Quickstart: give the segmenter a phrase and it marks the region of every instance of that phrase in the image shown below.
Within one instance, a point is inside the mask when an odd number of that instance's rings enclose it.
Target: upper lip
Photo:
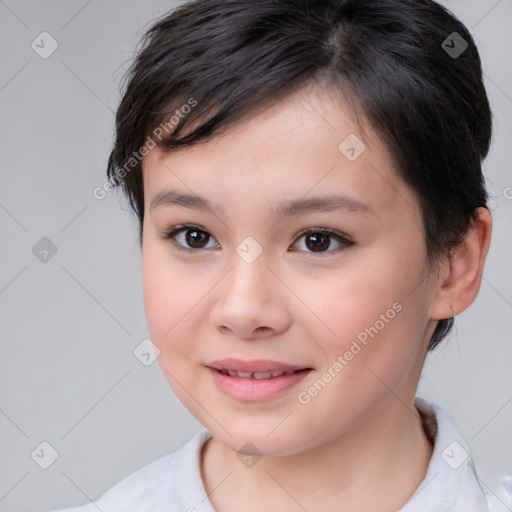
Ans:
[[[282,372],[299,370],[308,368],[304,366],[292,365],[277,361],[267,360],[262,359],[245,361],[237,359],[229,358],[227,359],[216,360],[206,365],[211,368],[218,370],[228,370],[240,372],[259,372],[282,371]]]

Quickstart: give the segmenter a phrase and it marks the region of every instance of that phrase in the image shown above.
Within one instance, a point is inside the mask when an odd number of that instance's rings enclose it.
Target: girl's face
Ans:
[[[364,139],[355,122],[325,89],[308,89],[292,95],[210,141],[166,155],[155,148],[143,160],[145,211],[143,230],[143,280],[145,307],[151,338],[160,351],[159,364],[175,393],[192,413],[223,444],[238,451],[276,455],[291,454],[314,447],[394,414],[406,403],[411,409],[428,342],[435,326],[430,314],[433,298],[428,278],[425,241],[420,210],[414,194],[393,170],[390,157],[370,130],[371,140]],[[286,369],[291,375],[277,376]]]

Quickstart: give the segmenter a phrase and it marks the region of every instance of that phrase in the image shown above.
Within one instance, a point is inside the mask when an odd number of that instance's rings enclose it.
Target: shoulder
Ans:
[[[417,397],[415,401],[415,405],[421,415],[425,432],[432,441],[434,445],[433,453],[424,482],[429,484],[427,489],[420,494],[430,503],[435,503],[440,507],[435,509],[466,512],[474,511],[483,512],[512,512],[512,475],[503,475],[496,477],[489,481],[482,479],[475,465],[469,446],[458,430],[448,413],[438,405]],[[409,508],[404,508],[403,512],[409,512]]]
[[[200,452],[203,445],[212,435],[206,430],[202,429],[177,450],[161,457],[149,463],[126,477],[108,490],[95,501],[82,506],[65,509],[60,509],[52,512],[96,512],[100,510],[104,512],[117,512],[121,509],[127,511],[150,512],[157,512],[161,510],[167,510],[170,503],[180,503],[192,487],[196,487],[201,484],[200,469]]]
[[[490,512],[510,512],[512,509],[512,474],[504,474],[494,478],[489,482],[485,491],[490,508]]]

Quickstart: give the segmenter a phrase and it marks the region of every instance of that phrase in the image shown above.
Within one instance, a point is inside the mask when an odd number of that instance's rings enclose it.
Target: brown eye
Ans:
[[[214,240],[206,230],[195,226],[191,226],[181,225],[182,226],[177,226],[170,231],[164,233],[162,236],[167,239],[171,239],[174,245],[180,250],[191,251],[203,249],[218,248],[218,244],[213,244],[209,243]]]
[[[330,253],[345,249],[353,245],[353,242],[340,233],[322,228],[311,228],[302,232],[298,240],[294,245],[298,245],[301,251],[313,253]]]
[[[188,229],[185,233],[185,240],[188,245],[193,248],[204,248],[207,244],[209,240],[210,236],[209,234],[203,231]]]
[[[331,244],[331,242],[328,236],[323,234],[307,234],[306,237],[306,246],[314,252],[323,251],[327,250]]]

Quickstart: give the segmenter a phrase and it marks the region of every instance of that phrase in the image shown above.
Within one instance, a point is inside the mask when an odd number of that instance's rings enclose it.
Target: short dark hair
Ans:
[[[345,99],[358,118],[367,120],[388,149],[398,174],[417,195],[422,214],[429,262],[434,263],[462,240],[476,216],[476,209],[487,205],[487,194],[480,164],[489,151],[492,131],[492,115],[483,82],[480,58],[473,39],[464,25],[448,10],[432,0],[192,0],[180,6],[154,23],[143,37],[135,59],[125,77],[125,90],[116,115],[115,143],[109,158],[107,174],[112,185],[120,185],[139,221],[139,239],[141,243],[144,203],[140,149],[150,143],[170,152],[208,140],[224,131],[257,107],[316,81],[328,84]],[[454,321],[450,318],[439,321],[428,348],[432,351],[451,329]]]

